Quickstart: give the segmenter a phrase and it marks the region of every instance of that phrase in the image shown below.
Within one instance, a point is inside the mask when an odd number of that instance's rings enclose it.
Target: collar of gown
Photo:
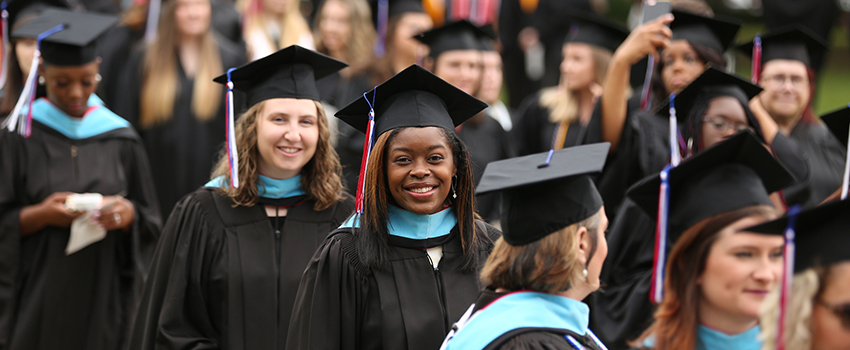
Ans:
[[[730,349],[743,350],[759,350],[762,346],[762,342],[758,338],[760,331],[760,327],[756,326],[742,333],[730,335],[717,331],[702,325],[698,326],[698,333],[697,350],[726,350]]]
[[[298,196],[302,196],[306,194],[301,187],[301,176],[300,174],[288,179],[273,179],[259,174],[258,189],[258,193],[259,197],[273,199],[278,199],[289,198]],[[223,188],[225,184],[223,175],[213,179],[206,184],[205,187],[214,187]]]
[[[388,215],[389,219],[387,223],[388,232],[392,236],[400,237],[413,240],[426,240],[448,236],[457,223],[457,218],[453,208],[449,207],[432,214],[416,214],[392,205],[388,205]],[[358,215],[351,215],[339,228],[360,228],[360,222]]]
[[[95,94],[91,94],[87,102],[89,107],[82,118],[75,118],[68,115],[56,106],[46,98],[42,97],[33,102],[32,107],[32,118],[37,121],[71,139],[78,140],[90,138],[117,129],[129,127],[130,123],[118,116],[102,105],[102,101]],[[21,113],[28,113],[27,106]]]

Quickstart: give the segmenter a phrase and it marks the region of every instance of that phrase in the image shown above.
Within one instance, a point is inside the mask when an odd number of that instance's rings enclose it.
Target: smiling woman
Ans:
[[[475,212],[472,176],[469,153],[454,131],[455,126],[485,108],[484,104],[418,66],[411,66],[338,112],[336,117],[369,135],[368,117],[374,107],[374,147],[368,157],[366,173],[361,175],[362,190],[357,192],[363,208],[331,234],[315,254],[302,279],[291,322],[287,349],[436,349],[452,324],[475,298],[482,287],[477,276],[499,233],[496,229],[482,222]]]

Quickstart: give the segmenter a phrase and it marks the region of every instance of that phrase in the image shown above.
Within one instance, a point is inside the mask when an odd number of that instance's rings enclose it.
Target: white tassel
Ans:
[[[30,70],[18,100],[12,112],[8,117],[3,127],[11,131],[15,131],[17,127],[22,133],[24,128],[19,126],[22,122],[23,117],[22,113],[23,106],[29,102],[31,94],[35,94],[34,83],[38,73],[38,68],[40,56],[40,50],[33,51],[34,52]]]

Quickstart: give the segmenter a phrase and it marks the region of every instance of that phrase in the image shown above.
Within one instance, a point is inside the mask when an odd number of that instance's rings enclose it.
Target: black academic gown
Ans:
[[[458,136],[466,145],[469,151],[475,186],[479,182],[487,165],[491,162],[506,159],[516,155],[509,135],[498,121],[486,115],[479,115],[481,121],[476,124],[470,121],[465,122],[457,132]],[[499,206],[500,200],[498,193],[490,193],[492,194],[476,195],[477,208],[481,217],[488,221],[492,222],[500,218],[500,210]]]
[[[161,225],[161,220],[146,154],[137,134],[131,128],[120,128],[90,138],[77,140],[70,139],[34,120],[30,139],[4,130],[0,136],[0,179],[0,271],[0,349],[120,349],[126,342],[126,334]],[[118,230],[108,232],[105,238],[71,255],[64,254],[71,228],[48,227],[26,237],[20,238],[20,212],[23,207],[38,204],[53,193],[66,191],[77,193],[94,192],[109,195],[124,193],[135,209],[133,223],[128,233]]]
[[[519,155],[524,155],[545,152],[552,148],[556,130],[560,124],[549,122],[550,109],[540,105],[540,95],[539,93],[525,100],[516,113],[520,115],[512,133],[515,138]],[[579,121],[575,121],[569,125],[564,142],[559,148],[565,148],[574,146],[601,142],[601,127],[599,113],[594,113],[587,125],[582,125]]]
[[[467,272],[461,270],[463,258],[460,238],[456,236],[443,245],[443,256],[438,265],[438,269],[434,269],[425,250],[390,246],[389,267],[381,270],[369,269],[362,264],[357,256],[354,235],[350,227],[337,230],[324,242],[310,262],[302,279],[292,317],[287,346],[288,350],[353,349],[435,350],[439,348],[452,323],[461,317],[483,288],[478,277],[491,248],[489,244],[480,248],[478,268]],[[491,226],[478,222],[477,228],[486,227],[486,235],[495,240],[501,233]],[[457,226],[450,233],[457,236]]]
[[[225,140],[225,88],[221,88],[220,105],[214,117],[206,122],[198,120],[192,110],[192,99],[194,79],[186,76],[180,64],[177,65],[178,75],[178,93],[175,97],[173,115],[169,121],[147,128],[142,128],[139,122],[140,93],[143,71],[144,51],[135,51],[129,62],[122,85],[127,88],[117,96],[116,112],[132,123],[136,127],[145,143],[146,149],[153,168],[153,174],[163,218],[167,218],[175,204],[184,196],[206,183],[219,156]],[[242,65],[246,58],[234,46],[224,39],[218,39],[222,66],[226,68]]]
[[[791,130],[790,138],[795,141],[808,163],[809,175],[806,180],[784,191],[786,202],[790,204],[800,204],[807,208],[816,206],[841,187],[846,157],[846,146],[841,144],[821,122],[811,123],[801,121]]]
[[[263,205],[233,207],[233,201],[206,186],[186,196],[175,208],[163,230],[162,239],[158,245],[132,334],[130,349],[281,349],[286,342],[290,316],[301,276],[313,253],[330,231],[337,227],[353,210],[353,200],[350,196],[322,211],[314,211],[312,199],[289,209],[278,239]]]
[[[365,72],[352,76],[348,78],[344,78],[338,71],[316,81],[317,86],[321,100],[334,106],[340,109],[373,88],[371,75]]]

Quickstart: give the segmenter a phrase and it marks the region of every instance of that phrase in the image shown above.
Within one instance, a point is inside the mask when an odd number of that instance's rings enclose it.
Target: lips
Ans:
[[[744,292],[761,297],[766,297],[769,292],[770,291],[764,290],[744,290]]]
[[[280,146],[276,148],[286,156],[294,156],[301,152],[303,150],[300,148],[294,147]]]
[[[416,184],[412,185],[406,186],[404,188],[405,191],[414,197],[420,198],[424,198],[428,197],[435,192],[435,189],[439,186],[432,184]]]

